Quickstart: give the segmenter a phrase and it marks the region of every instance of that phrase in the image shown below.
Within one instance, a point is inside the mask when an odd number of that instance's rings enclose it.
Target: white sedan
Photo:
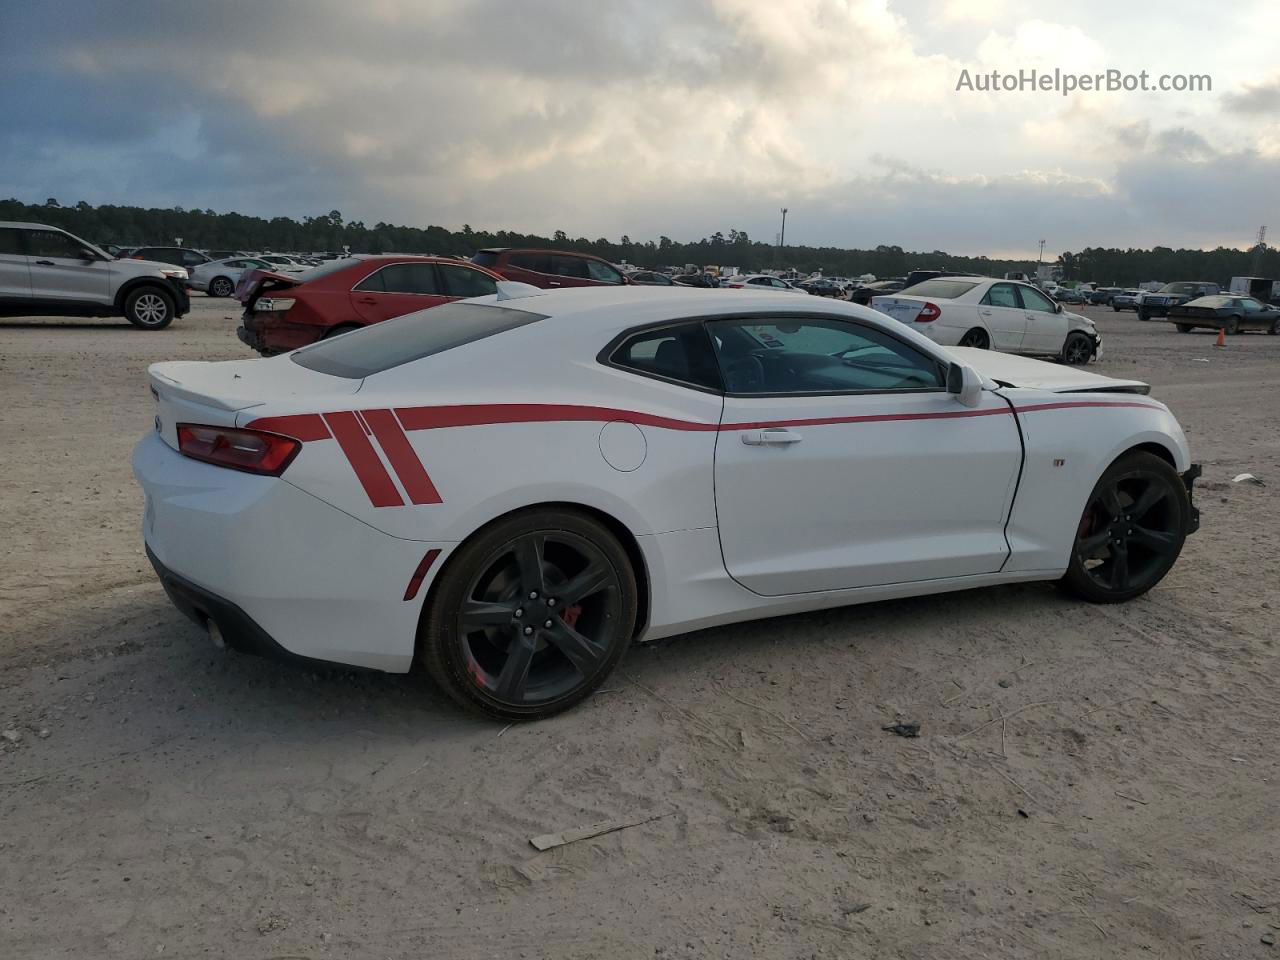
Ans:
[[[258,269],[273,269],[272,265],[260,259],[244,256],[202,263],[190,271],[189,287],[206,292],[211,296],[221,298],[232,296],[241,275],[247,270]]]
[[[156,363],[149,370],[156,425],[136,447],[132,466],[145,494],[145,547],[168,594],[220,644],[255,653],[403,672],[419,661],[457,701],[504,719],[533,719],[570,707],[600,685],[631,643],[721,624],[843,605],[1022,581],[1057,580],[1087,601],[1116,603],[1146,592],[1168,572],[1198,520],[1189,492],[1197,470],[1175,417],[1142,384],[978,350],[947,351],[910,328],[865,307],[815,297],[636,287],[548,291],[500,282],[498,293],[410,314],[270,359]]]
[[[1030,284],[975,276],[935,278],[925,281],[893,295],[872,297],[871,307],[899,321],[944,346],[962,346],[1055,358],[1072,365],[1084,364],[1101,353],[1101,337],[1091,319],[1065,311],[1061,305]]]
[[[765,274],[755,275],[737,275],[722,279],[721,286],[732,289],[738,289],[759,290],[809,295],[806,292],[777,277]]]

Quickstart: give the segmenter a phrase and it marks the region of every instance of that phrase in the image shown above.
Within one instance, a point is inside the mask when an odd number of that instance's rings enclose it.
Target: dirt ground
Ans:
[[[1090,607],[1061,597],[1051,585],[1025,585],[838,610],[707,631],[631,651],[613,680],[584,706],[549,722],[508,728],[461,714],[422,678],[313,672],[218,651],[169,605],[143,557],[139,532],[142,499],[129,471],[129,450],[153,419],[143,371],[152,360],[243,357],[229,303],[197,297],[193,312],[163,333],[138,332],[117,321],[0,321],[0,437],[4,542],[0,587],[0,958],[699,957],[1069,958],[1278,956],[1280,935],[1280,678],[1275,631],[1280,595],[1280,338],[1248,334],[1217,351],[1211,337],[1095,310],[1107,344],[1098,372],[1147,379],[1180,418],[1205,471],[1198,496],[1204,523],[1169,577],[1147,596],[1122,607]],[[539,854],[528,838],[617,818],[661,819]],[[898,718],[923,724],[918,740],[880,731]],[[1230,482],[1248,470],[1268,486]]]

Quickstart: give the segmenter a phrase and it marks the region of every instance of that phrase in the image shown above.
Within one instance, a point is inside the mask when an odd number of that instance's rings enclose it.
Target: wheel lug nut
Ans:
[[[517,608],[515,611],[515,618],[519,618],[523,617],[524,613],[523,608]]]
[[[534,600],[538,598],[538,591],[531,591],[529,594],[529,599]]]
[[[544,622],[544,627],[550,629],[553,625],[553,621],[549,619]]]
[[[534,631],[531,626],[526,626],[523,630],[524,635],[527,636],[532,635]]]
[[[556,604],[556,598],[551,598],[547,600],[547,605],[550,607],[554,607]]]

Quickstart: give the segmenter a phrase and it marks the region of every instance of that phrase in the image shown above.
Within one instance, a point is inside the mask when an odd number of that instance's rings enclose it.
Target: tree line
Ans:
[[[893,244],[867,249],[790,245],[783,247],[751,239],[745,231],[730,229],[693,242],[679,242],[665,236],[652,240],[572,238],[558,229],[550,237],[509,231],[478,231],[466,224],[458,232],[439,226],[416,227],[345,220],[338,210],[297,220],[286,217],[263,218],[216,211],[87,204],[62,205],[54,197],[41,204],[28,204],[12,198],[0,201],[0,220],[33,221],[56,225],[98,244],[127,246],[172,244],[180,236],[183,245],[200,248],[314,252],[411,253],[470,256],[483,247],[529,246],[580,251],[643,267],[728,265],[750,270],[789,269],[838,276],[900,277],[915,269],[936,269],[996,276],[1013,271],[1034,272],[1035,262],[960,256],[940,251],[907,251]],[[1065,280],[1093,280],[1101,284],[1130,286],[1153,280],[1205,280],[1223,283],[1232,275],[1258,275],[1280,278],[1280,252],[1269,248],[1196,250],[1159,247],[1150,249],[1089,248],[1060,256]]]

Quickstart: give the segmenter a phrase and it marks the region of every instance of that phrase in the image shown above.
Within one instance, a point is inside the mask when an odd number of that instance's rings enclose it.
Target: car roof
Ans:
[[[506,252],[535,253],[570,256],[598,260],[608,263],[607,259],[593,254],[572,250],[532,247],[492,247],[482,249],[476,252],[481,253],[499,254]]]
[[[40,223],[26,222],[6,222],[0,222],[0,228],[25,228],[36,229],[57,230],[65,232],[64,228],[54,226]]]

